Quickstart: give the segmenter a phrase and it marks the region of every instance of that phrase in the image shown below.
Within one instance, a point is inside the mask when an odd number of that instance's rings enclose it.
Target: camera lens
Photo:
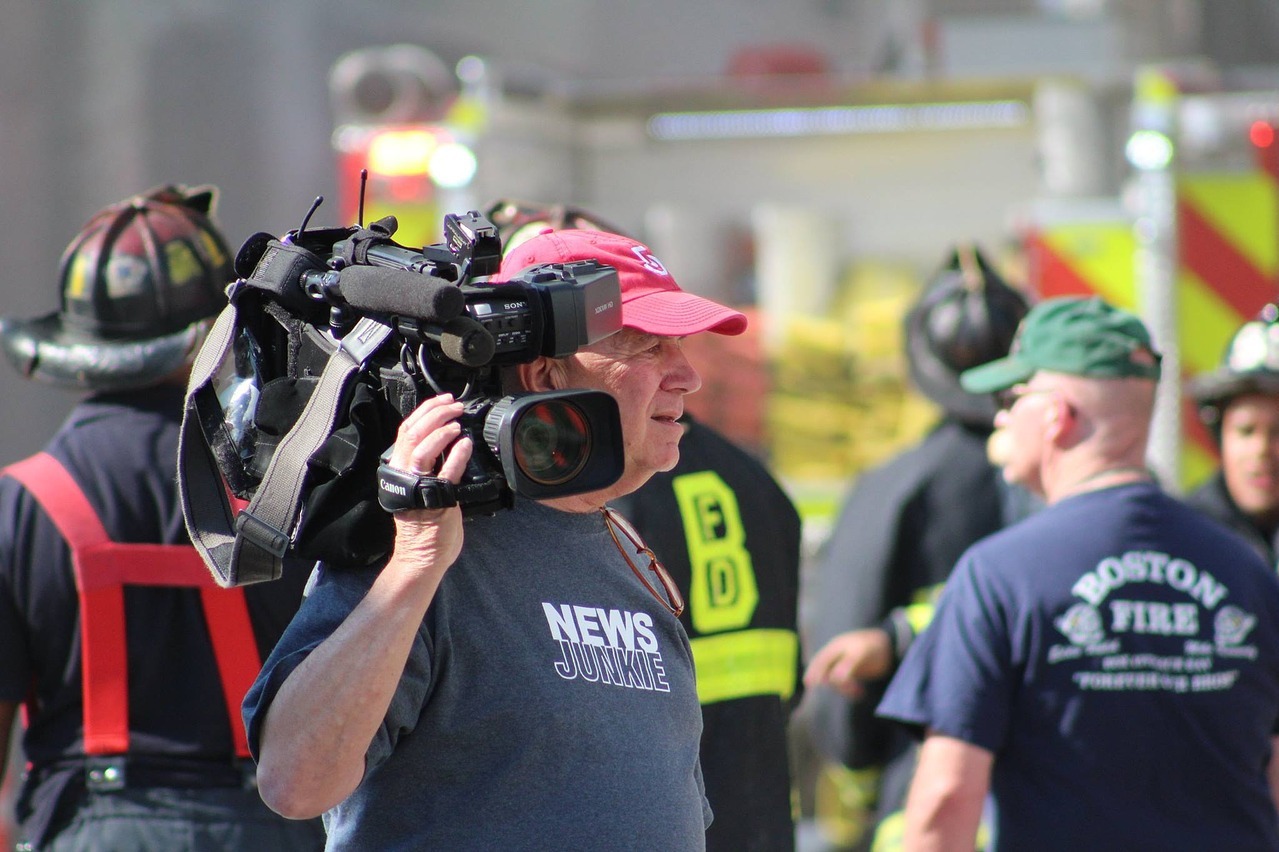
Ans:
[[[531,499],[548,499],[599,490],[616,482],[624,467],[622,434],[617,402],[605,391],[581,389],[511,394],[495,401],[485,397],[468,404],[471,423],[482,424],[483,443],[513,493]]]
[[[514,429],[513,442],[516,463],[523,474],[538,485],[551,486],[567,482],[579,474],[591,455],[592,439],[587,419],[581,409],[573,403],[562,399],[542,400],[526,409]]]

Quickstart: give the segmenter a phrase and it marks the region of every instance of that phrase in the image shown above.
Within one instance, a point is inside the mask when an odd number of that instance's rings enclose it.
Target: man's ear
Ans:
[[[1059,393],[1053,393],[1050,404],[1046,407],[1045,416],[1048,433],[1052,441],[1059,446],[1069,446],[1079,441],[1076,433],[1079,422],[1078,413],[1072,403]]]
[[[564,366],[559,360],[542,356],[531,362],[516,365],[516,370],[523,390],[536,392],[562,389],[567,386],[566,377]]]

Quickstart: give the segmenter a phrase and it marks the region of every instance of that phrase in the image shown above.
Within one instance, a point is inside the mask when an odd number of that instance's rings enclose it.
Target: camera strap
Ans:
[[[217,402],[212,382],[230,350],[238,327],[236,301],[234,297],[218,318],[196,357],[189,383],[179,443],[178,481],[185,522],[192,541],[221,585],[228,587],[278,579],[299,520],[309,460],[334,430],[353,380],[393,331],[389,325],[367,317],[361,318],[329,357],[316,386],[296,422],[280,442],[248,506],[233,514],[226,485],[201,427],[202,414]]]
[[[394,513],[411,510],[448,508],[458,505],[458,488],[444,478],[418,474],[392,467],[384,460],[377,470],[378,504],[387,512]]]

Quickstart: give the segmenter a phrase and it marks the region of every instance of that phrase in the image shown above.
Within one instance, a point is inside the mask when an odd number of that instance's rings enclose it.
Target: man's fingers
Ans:
[[[862,682],[857,680],[850,680],[836,685],[837,690],[849,699],[859,699],[863,697],[865,691]]]
[[[828,680],[832,683],[839,685],[845,683],[853,678],[854,666],[855,661],[844,653],[831,667],[828,676]]]
[[[835,638],[819,651],[812,660],[806,673],[805,680],[809,685],[834,684],[840,679],[839,669],[847,668],[846,657],[846,650],[840,636]]]
[[[391,466],[416,473],[429,474],[433,472],[440,457],[462,432],[457,420],[463,412],[463,405],[448,394],[441,394],[426,400],[407,416],[400,426],[390,459]]]
[[[826,683],[827,673],[832,661],[835,656],[832,652],[832,646],[828,644],[822,648],[814,655],[805,671],[804,680],[806,686],[818,686]]]
[[[449,447],[438,476],[455,484],[459,484],[473,451],[473,441],[468,437],[460,437]]]
[[[857,675],[866,655],[866,648],[858,640],[857,632],[852,632],[835,637],[815,654],[805,672],[804,683],[809,687],[824,685],[830,686],[850,698],[860,698],[864,692],[864,687]]]
[[[410,452],[408,470],[423,475],[434,475],[440,458],[457,440],[461,434],[461,425],[454,421],[444,423],[417,442]]]

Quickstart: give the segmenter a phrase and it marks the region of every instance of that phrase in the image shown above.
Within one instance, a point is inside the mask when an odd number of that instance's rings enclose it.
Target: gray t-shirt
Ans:
[[[330,849],[702,849],[709,816],[698,759],[701,719],[688,640],[678,621],[640,584],[618,552],[600,514],[566,514],[527,500],[514,509],[466,521],[464,553],[446,575],[426,616],[385,719],[367,751],[366,776],[356,792],[325,816]],[[377,570],[320,569],[318,581],[245,700],[245,713],[255,754],[261,721],[280,683],[342,620],[365,594]]]

